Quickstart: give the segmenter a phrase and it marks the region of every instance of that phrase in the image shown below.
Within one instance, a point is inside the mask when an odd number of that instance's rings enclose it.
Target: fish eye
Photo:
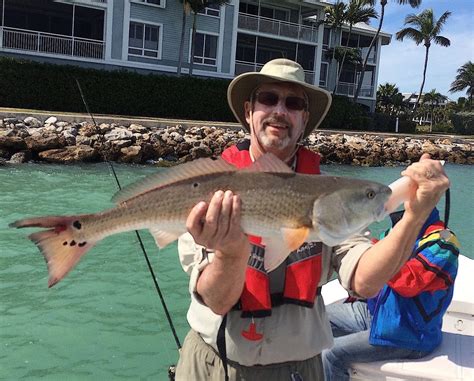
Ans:
[[[367,189],[366,195],[368,199],[372,199],[375,198],[376,194],[376,192],[374,190],[370,189],[368,191]]]
[[[194,188],[197,188],[199,185],[200,184],[196,182],[192,184],[193,189]]]

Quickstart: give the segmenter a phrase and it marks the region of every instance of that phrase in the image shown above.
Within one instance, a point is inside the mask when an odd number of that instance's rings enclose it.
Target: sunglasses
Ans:
[[[279,95],[273,92],[267,91],[263,91],[256,94],[256,101],[266,106],[274,106],[278,104],[280,97]],[[289,96],[285,98],[285,105],[288,110],[296,111],[300,111],[307,108],[306,100],[300,97],[296,96]]]

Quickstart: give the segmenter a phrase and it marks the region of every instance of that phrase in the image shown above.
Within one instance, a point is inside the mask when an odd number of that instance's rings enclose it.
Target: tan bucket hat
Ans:
[[[262,68],[260,72],[249,72],[241,74],[234,78],[229,85],[227,93],[228,104],[237,119],[248,132],[250,128],[245,118],[244,102],[249,101],[252,93],[256,88],[265,83],[285,82],[298,84],[303,87],[308,97],[309,105],[308,109],[309,113],[309,119],[303,137],[307,137],[312,131],[318,127],[326,115],[332,102],[332,98],[329,92],[318,87],[305,82],[305,76],[303,68],[297,63],[289,59],[279,58],[267,62]]]

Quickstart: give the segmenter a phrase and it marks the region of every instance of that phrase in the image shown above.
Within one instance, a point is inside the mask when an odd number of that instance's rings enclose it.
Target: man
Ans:
[[[323,361],[326,381],[336,380],[343,381],[350,379],[349,370],[352,363],[402,359],[417,359],[425,356],[441,345],[442,333],[441,329],[443,316],[452,300],[458,266],[459,244],[456,237],[439,218],[438,210],[434,209],[420,232],[411,257],[398,272],[383,288],[375,298],[332,304],[326,307],[335,341],[332,348],[323,351]],[[392,219],[395,225],[399,217],[396,214]]]
[[[240,198],[229,190],[217,191],[208,204],[201,202],[194,207],[187,220],[188,234],[180,238],[178,245],[182,266],[190,275],[191,305],[187,315],[191,330],[184,342],[176,374],[176,380],[225,380],[227,370],[229,380],[323,380],[321,352],[332,345],[332,335],[319,289],[336,270],[342,285],[354,296],[373,297],[397,271],[409,256],[419,230],[436,203],[450,184],[439,163],[424,156],[419,162],[408,167],[404,173],[418,184],[416,195],[406,204],[407,212],[390,234],[376,245],[372,245],[366,237],[356,236],[335,247],[329,247],[319,242],[305,243],[275,270],[267,274],[259,264],[266,250],[257,237],[246,237],[240,226]],[[259,73],[245,73],[236,77],[228,87],[228,102],[235,116],[246,130],[250,132],[250,141],[230,148],[223,153],[223,158],[238,167],[246,167],[266,152],[271,152],[298,172],[319,174],[319,156],[298,146],[321,122],[329,109],[331,97],[328,92],[304,82],[304,71],[300,65],[288,59],[277,59],[266,63]],[[317,262],[316,271],[307,271],[309,263]],[[308,276],[298,275],[297,266]]]

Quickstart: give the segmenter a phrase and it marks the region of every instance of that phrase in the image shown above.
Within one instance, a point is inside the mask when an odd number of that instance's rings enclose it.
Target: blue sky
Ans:
[[[466,95],[462,92],[452,93],[448,92],[450,85],[455,78],[457,69],[468,61],[474,61],[474,0],[423,0],[419,8],[412,8],[408,5],[399,5],[396,0],[388,0],[382,30],[393,35],[390,44],[382,47],[378,83],[383,84],[387,82],[396,84],[400,92],[418,92],[421,85],[425,53],[424,45],[417,46],[412,40],[405,38],[403,42],[395,40],[395,33],[404,27],[404,21],[407,14],[418,14],[425,9],[432,8],[437,19],[446,11],[451,11],[451,15],[447,20],[443,29],[440,34],[451,41],[451,47],[443,47],[439,45],[431,44],[425,85],[422,92],[429,92],[432,88],[454,100]],[[378,20],[372,20],[371,26],[378,27]],[[379,0],[375,9],[380,12]]]

